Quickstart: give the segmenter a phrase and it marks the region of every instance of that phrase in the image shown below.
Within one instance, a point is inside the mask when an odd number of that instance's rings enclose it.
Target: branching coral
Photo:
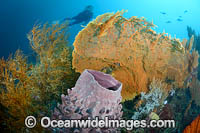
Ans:
[[[6,119],[2,119],[2,124],[6,124],[7,127],[11,129],[14,128],[18,131],[24,131],[24,128],[21,127],[24,126],[24,120],[27,116],[32,114],[35,112],[35,108],[32,105],[31,92],[30,88],[32,87],[32,78],[30,77],[30,73],[32,69],[32,66],[27,64],[26,59],[21,52],[21,51],[18,50],[13,59],[10,55],[10,58],[6,61],[3,59],[0,60],[0,102],[2,106],[6,108],[5,109],[0,111],[5,111],[7,108],[7,115],[10,117]]]
[[[184,81],[187,79],[191,72],[197,66],[198,62],[198,54],[195,50],[193,54],[191,54],[188,49],[186,49],[178,39],[173,39],[165,33],[158,34],[153,30],[154,24],[148,22],[143,18],[132,17],[128,19],[122,17],[123,12],[118,12],[115,14],[109,14],[109,13],[101,15],[91,22],[77,35],[74,43],[73,60],[73,66],[78,72],[82,72],[86,69],[91,69],[108,72],[114,76],[118,80],[122,82],[124,86],[122,93],[123,100],[131,99],[135,96],[141,92],[147,92],[149,83],[153,80],[153,77],[160,79],[168,84],[166,90],[173,88],[180,88],[184,86]]]
[[[193,78],[191,83],[190,86],[190,91],[192,99],[191,100],[195,102],[196,105],[200,106],[200,81],[198,79],[194,78]]]
[[[193,48],[197,50],[199,53],[200,51],[200,34],[197,34],[194,29],[190,28],[192,27],[187,26],[187,30],[189,39],[192,39],[194,43]],[[200,79],[200,66],[198,66],[198,72],[199,70],[198,75],[198,79]]]
[[[189,26],[187,26],[188,37],[191,38],[192,38],[193,35],[194,39],[194,43],[193,47],[197,49],[199,52],[200,50],[200,34],[196,33],[196,31]]]
[[[75,74],[71,67],[70,54],[69,48],[67,46],[68,41],[67,39],[68,37],[66,33],[67,29],[67,23],[65,23],[60,25],[58,24],[53,25],[45,24],[43,26],[39,25],[35,26],[32,30],[28,35],[32,49],[36,52],[38,61],[32,72],[32,76],[34,77],[34,85],[32,89],[34,89],[36,93],[35,95],[39,101],[40,103],[44,104],[44,107],[48,107],[44,110],[48,111],[51,107],[50,102],[51,104],[53,99],[54,103],[62,93],[66,92],[65,88],[71,87],[70,82],[72,78],[73,80],[72,74],[75,78]]]
[[[44,115],[48,116],[53,108],[57,105],[56,104],[60,99],[60,95],[68,91],[64,90],[75,85],[76,78],[80,75],[74,72],[71,66],[71,56],[70,49],[67,45],[68,42],[66,33],[67,23],[59,25],[51,25],[47,24],[41,25],[36,25],[33,29],[28,35],[32,49],[36,53],[37,57],[37,61],[35,65],[28,64],[25,58],[20,51],[17,51],[13,59],[11,56],[6,62],[4,59],[0,60],[0,103],[5,109],[0,114],[7,113],[9,120],[3,119],[5,125],[8,127],[12,127],[11,131],[25,132],[25,127],[24,122],[25,118],[29,115],[33,115],[37,117],[37,120]]]
[[[158,80],[154,79],[153,80],[149,87],[150,89],[150,90],[146,95],[143,91],[141,94],[141,97],[142,103],[138,109],[132,117],[132,119],[138,119],[144,116],[149,114],[149,113],[153,111],[158,107],[164,104],[164,100],[167,98],[168,94],[165,90],[166,86],[167,85]]]

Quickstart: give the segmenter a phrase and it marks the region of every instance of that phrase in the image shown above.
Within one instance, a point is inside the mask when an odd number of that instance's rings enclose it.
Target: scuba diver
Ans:
[[[74,22],[70,22],[69,25],[70,26],[77,24],[82,23],[85,25],[93,18],[93,6],[89,5],[86,7],[85,7],[84,11],[81,12],[77,15],[71,18],[65,18],[63,21],[69,20]]]

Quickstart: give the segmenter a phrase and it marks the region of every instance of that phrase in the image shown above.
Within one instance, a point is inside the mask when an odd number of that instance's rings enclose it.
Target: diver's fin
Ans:
[[[62,23],[66,21],[71,20],[72,20],[72,18],[65,18],[63,19],[57,22],[60,22],[57,24]]]

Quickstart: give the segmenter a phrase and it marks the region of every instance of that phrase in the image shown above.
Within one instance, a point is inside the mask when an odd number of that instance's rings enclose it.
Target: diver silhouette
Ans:
[[[89,5],[86,7],[85,7],[84,11],[81,12],[77,15],[71,18],[66,18],[62,21],[71,20],[69,21],[73,20],[75,22],[70,22],[69,25],[70,26],[77,24],[83,23],[85,25],[86,24],[92,19],[93,15],[93,6]]]

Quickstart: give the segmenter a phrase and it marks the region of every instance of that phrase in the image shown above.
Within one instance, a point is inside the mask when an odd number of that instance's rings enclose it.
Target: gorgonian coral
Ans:
[[[188,77],[193,70],[197,67],[198,63],[198,53],[193,50],[192,54],[188,51],[192,50],[187,46],[184,47],[181,42],[177,39],[173,39],[165,33],[157,33],[153,30],[154,24],[146,21],[144,18],[138,18],[134,16],[128,19],[127,19],[122,16],[123,12],[118,12],[114,14],[108,13],[99,16],[94,20],[87,25],[83,30],[79,32],[73,44],[74,45],[73,58],[73,68],[75,68],[77,72],[82,72],[86,69],[92,69],[106,72],[111,74],[118,80],[122,82],[124,86],[122,92],[123,100],[127,99],[131,99],[135,96],[141,92],[148,92],[148,86],[154,77],[161,80],[166,82],[167,84],[166,90],[170,90],[172,87],[177,88],[184,86],[184,82]]]
[[[14,57],[10,57],[6,62],[4,59],[0,60],[0,106],[3,106],[0,112],[0,114],[7,114],[9,117],[2,117],[3,124],[6,128],[10,128],[9,131],[24,132],[29,129],[25,129],[24,120],[28,115],[32,115],[36,116],[37,120],[44,115],[50,115],[51,110],[56,106],[56,104],[60,99],[60,95],[66,92],[66,88],[74,86],[76,79],[80,74],[74,72],[71,66],[71,55],[70,48],[66,45],[68,44],[66,32],[67,30],[67,23],[59,25],[58,24],[54,25],[47,24],[34,26],[32,30],[28,35],[32,49],[36,54],[36,64],[28,64],[25,57],[23,55],[21,51],[17,51]],[[42,130],[38,127],[36,130]]]
[[[30,44],[33,50],[37,55],[37,63],[33,69],[32,71],[32,75],[34,79],[34,85],[32,89],[34,90],[36,98],[40,104],[41,104],[45,105],[40,107],[45,107],[47,108],[42,109],[47,111],[48,113],[51,108],[51,104],[56,102],[55,101],[60,97],[61,93],[67,92],[65,89],[72,86],[71,85],[74,78],[75,80],[76,74],[72,69],[71,67],[70,50],[68,46],[67,47],[68,41],[68,34],[66,34],[68,23],[63,23],[65,24],[54,24],[52,25],[48,24],[40,25],[36,25],[28,35],[28,39],[30,40]]]
[[[191,104],[193,100],[194,101],[196,105],[200,106],[200,82],[197,78],[193,78],[190,85],[190,90],[189,88],[191,95]]]
[[[154,79],[153,78],[152,84],[151,82],[149,89],[150,87],[150,91],[146,94],[143,92],[141,92],[141,101],[138,103],[141,103],[142,101],[143,106],[141,105],[140,104],[138,108],[137,109],[137,110],[132,117],[132,119],[140,119],[145,116],[146,116],[151,112],[152,112],[163,105],[164,105],[164,100],[167,98],[168,94],[165,89],[166,88],[166,84],[165,84],[158,80]]]
[[[22,53],[22,52],[18,50],[13,58],[10,56],[8,60],[1,59],[0,62],[0,104],[1,104],[3,108],[2,107],[0,111],[1,113],[1,126],[3,125],[10,130],[14,129],[17,131],[25,131],[24,124],[24,119],[29,115],[31,115],[36,112],[36,108],[34,108],[32,104],[31,93],[32,93],[30,89],[32,86],[32,77],[30,76],[32,68],[32,66],[27,64],[27,62],[26,58]],[[2,115],[6,116],[8,116],[3,118],[2,119]]]

